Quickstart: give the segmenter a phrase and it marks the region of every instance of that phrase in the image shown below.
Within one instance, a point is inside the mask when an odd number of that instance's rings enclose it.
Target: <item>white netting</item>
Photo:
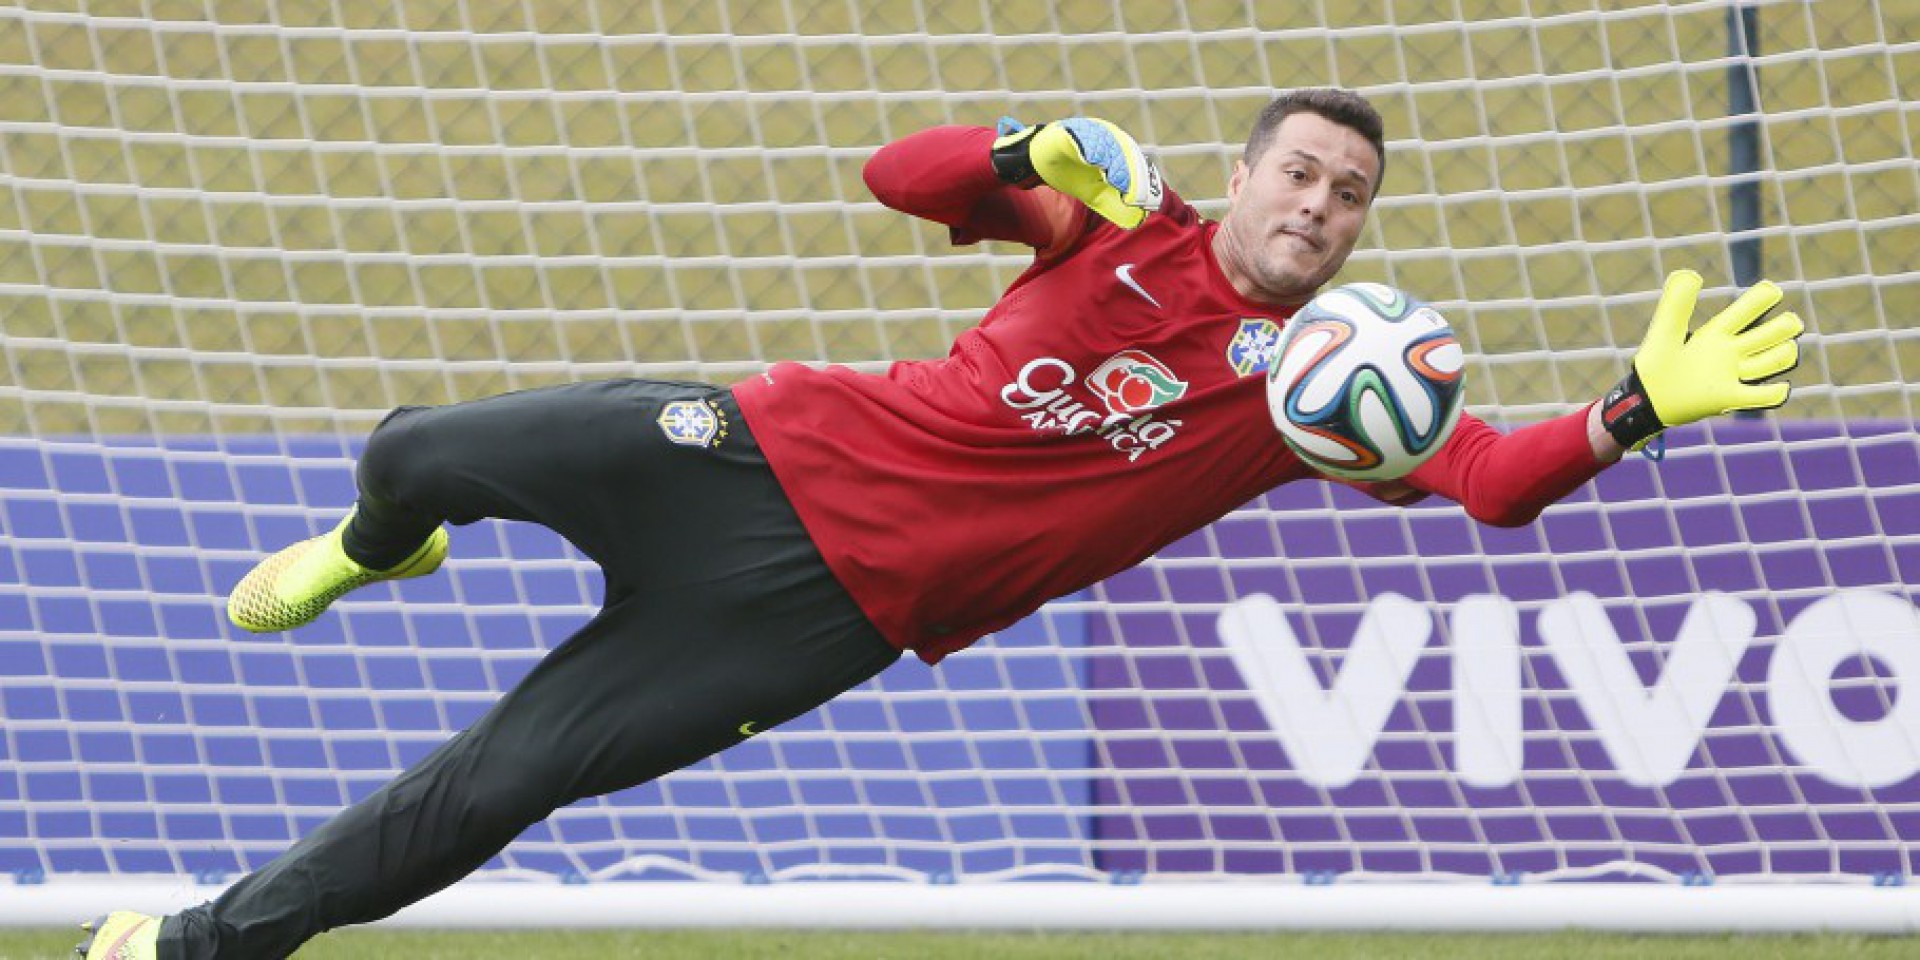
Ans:
[[[459,532],[448,574],[355,601],[291,639],[238,640],[220,618],[221,596],[259,553],[329,526],[348,502],[356,440],[389,408],[628,372],[733,381],[784,358],[867,364],[940,354],[1027,262],[1012,246],[963,249],[868,197],[858,168],[880,143],[934,123],[1091,113],[1117,121],[1155,149],[1173,185],[1214,213],[1246,125],[1275,88],[1335,82],[1365,90],[1387,115],[1392,163],[1374,219],[1344,278],[1395,283],[1442,308],[1474,351],[1469,403],[1492,419],[1526,419],[1584,403],[1617,378],[1667,269],[1701,269],[1716,300],[1732,289],[1730,70],[1750,63],[1758,96],[1762,265],[1813,326],[1796,402],[1779,418],[1680,434],[1664,467],[1632,462],[1526,531],[1489,531],[1444,508],[1391,511],[1311,486],[1277,492],[1126,574],[930,671],[909,663],[818,714],[659,784],[567,810],[514,846],[496,869],[552,876],[945,876],[1199,874],[1905,876],[1920,808],[1920,699],[1904,688],[1920,564],[1920,459],[1914,443],[1920,304],[1920,184],[1915,171],[1920,9],[1907,2],[1759,4],[1758,56],[1728,56],[1728,5],[1471,0],[1357,3],[550,2],[542,0],[328,4],[273,0],[30,2],[0,11],[0,517],[0,871],[225,874],[252,866],[469,720],[592,609],[595,577],[578,557],[541,532],[490,524]]]

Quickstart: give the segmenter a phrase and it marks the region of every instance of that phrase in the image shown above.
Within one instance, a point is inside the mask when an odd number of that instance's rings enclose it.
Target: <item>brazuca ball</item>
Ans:
[[[1354,283],[1324,292],[1300,309],[1288,322],[1268,370],[1268,401],[1272,418],[1286,443],[1311,467],[1333,477],[1362,480],[1394,480],[1412,472],[1444,444],[1457,423],[1463,404],[1464,354],[1449,324],[1436,310],[1394,288],[1372,283]]]

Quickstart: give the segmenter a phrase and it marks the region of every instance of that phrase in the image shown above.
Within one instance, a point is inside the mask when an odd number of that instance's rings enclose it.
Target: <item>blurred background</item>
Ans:
[[[859,181],[860,164],[882,143],[930,125],[1091,114],[1117,121],[1154,150],[1175,187],[1214,214],[1250,121],[1276,88],[1334,83],[1365,91],[1387,117],[1393,170],[1345,278],[1389,281],[1442,306],[1477,354],[1469,400],[1480,412],[1532,416],[1588,400],[1616,379],[1667,270],[1695,267],[1718,289],[1737,283],[1728,238],[1740,226],[1760,245],[1759,273],[1783,284],[1814,330],[1792,417],[1912,417],[1920,291],[1915,154],[1920,2],[1751,4],[1757,57],[1731,57],[1729,4],[1489,0],[938,3],[910,0],[675,3],[619,0],[413,0],[339,5],[301,0],[32,0],[0,12],[0,323],[0,432],[38,435],[364,430],[384,409],[630,370],[731,382],[778,358],[864,363],[939,355],[1023,266],[1022,250],[950,248],[941,230],[880,209]],[[1751,183],[1758,218],[1739,225],[1730,193]],[[1729,118],[1734,86],[1750,79],[1756,114]],[[1735,177],[1734,137],[1750,134],[1754,176]]]

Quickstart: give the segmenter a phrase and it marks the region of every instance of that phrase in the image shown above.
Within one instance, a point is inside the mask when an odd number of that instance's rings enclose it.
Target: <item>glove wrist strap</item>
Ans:
[[[1039,124],[995,140],[991,153],[992,163],[997,177],[1003,182],[1025,189],[1035,187],[1041,182],[1031,158],[1029,148],[1033,138],[1046,124]]]
[[[1654,409],[1636,369],[1630,369],[1629,373],[1605,395],[1601,402],[1601,422],[1610,435],[1625,448],[1631,450],[1657,435],[1666,428]]]

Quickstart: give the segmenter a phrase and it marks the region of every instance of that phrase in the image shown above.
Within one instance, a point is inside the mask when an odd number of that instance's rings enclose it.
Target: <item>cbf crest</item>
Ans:
[[[727,436],[727,421],[723,412],[707,401],[672,401],[663,406],[658,422],[666,438],[672,443],[683,446],[706,447],[717,446]]]
[[[1246,376],[1267,371],[1273,360],[1280,340],[1281,328],[1276,322],[1267,318],[1249,318],[1241,320],[1237,331],[1227,348],[1227,360],[1238,376]]]

